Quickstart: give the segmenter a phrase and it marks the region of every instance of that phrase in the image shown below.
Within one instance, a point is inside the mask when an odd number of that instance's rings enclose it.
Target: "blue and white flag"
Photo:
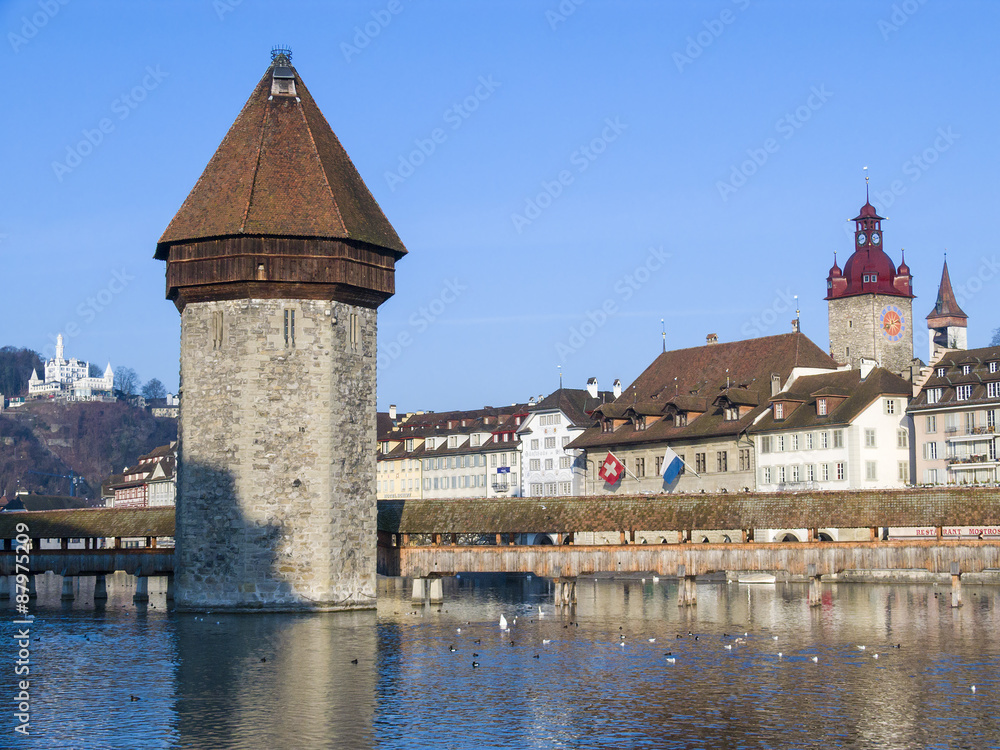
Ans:
[[[682,470],[683,463],[680,457],[668,446],[665,451],[663,462],[663,470],[662,475],[665,483],[670,484],[675,480]]]

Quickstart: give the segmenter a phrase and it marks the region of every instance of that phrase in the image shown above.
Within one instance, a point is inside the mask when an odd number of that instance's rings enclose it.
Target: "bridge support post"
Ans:
[[[697,603],[696,575],[689,575],[685,565],[679,565],[677,574],[679,582],[678,589],[678,606],[695,606]]]
[[[103,601],[108,599],[106,580],[106,576],[103,574],[98,574],[95,578],[94,601]]]
[[[168,574],[167,579],[166,600],[169,602],[174,600],[174,578],[173,574]]]
[[[810,607],[820,606],[822,601],[820,577],[817,572],[817,567],[814,563],[807,566],[807,575],[809,582],[808,603]]]
[[[7,600],[11,598],[11,593],[15,584],[15,576],[3,576],[3,585],[0,585],[0,600]]]
[[[576,579],[563,579],[557,578],[553,580],[553,603],[555,607],[571,606],[575,606],[577,602],[576,597]]]
[[[427,580],[422,578],[413,578],[412,585],[411,600],[414,602],[418,602],[424,605],[427,592]]]
[[[440,577],[430,578],[428,582],[429,586],[429,602],[432,604],[436,604],[443,603],[444,599],[443,594],[443,582]]]
[[[28,575],[28,593],[29,599],[37,599],[36,576],[34,575]]]
[[[136,581],[136,589],[133,598],[133,603],[145,603],[149,601],[148,588],[148,576],[142,575],[138,575]]]
[[[957,608],[962,606],[961,586],[961,575],[960,564],[957,562],[951,562],[951,604],[952,608]]]
[[[61,601],[67,602],[75,599],[74,587],[73,585],[74,581],[72,576],[63,574],[62,581]]]

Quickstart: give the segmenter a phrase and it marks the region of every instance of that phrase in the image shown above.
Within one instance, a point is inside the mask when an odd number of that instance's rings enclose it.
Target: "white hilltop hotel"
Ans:
[[[44,366],[44,379],[39,379],[37,372],[33,370],[29,383],[29,398],[48,398],[84,401],[101,400],[113,398],[114,376],[109,362],[102,377],[90,377],[89,372],[89,362],[82,362],[76,359],[65,360],[64,355],[63,335],[58,334],[55,357],[47,361]]]

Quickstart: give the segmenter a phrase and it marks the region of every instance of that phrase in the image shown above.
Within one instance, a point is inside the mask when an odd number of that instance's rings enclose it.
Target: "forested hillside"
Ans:
[[[0,494],[13,494],[19,487],[48,494],[69,494],[69,480],[32,474],[29,470],[67,476],[71,471],[85,478],[86,484],[77,493],[94,498],[99,496],[101,482],[115,472],[121,472],[124,466],[133,464],[137,457],[177,438],[177,425],[174,419],[154,418],[146,411],[121,402],[83,402],[61,403],[38,401],[0,413]]]

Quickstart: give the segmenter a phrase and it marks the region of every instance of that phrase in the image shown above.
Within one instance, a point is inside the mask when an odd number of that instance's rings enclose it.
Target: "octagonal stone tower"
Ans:
[[[158,244],[155,257],[166,262],[166,293],[181,313],[181,388],[179,477],[177,511],[176,603],[181,609],[329,610],[374,607],[376,552],[376,308],[394,293],[394,264],[407,252],[295,70],[289,50],[275,49],[269,67]]]

